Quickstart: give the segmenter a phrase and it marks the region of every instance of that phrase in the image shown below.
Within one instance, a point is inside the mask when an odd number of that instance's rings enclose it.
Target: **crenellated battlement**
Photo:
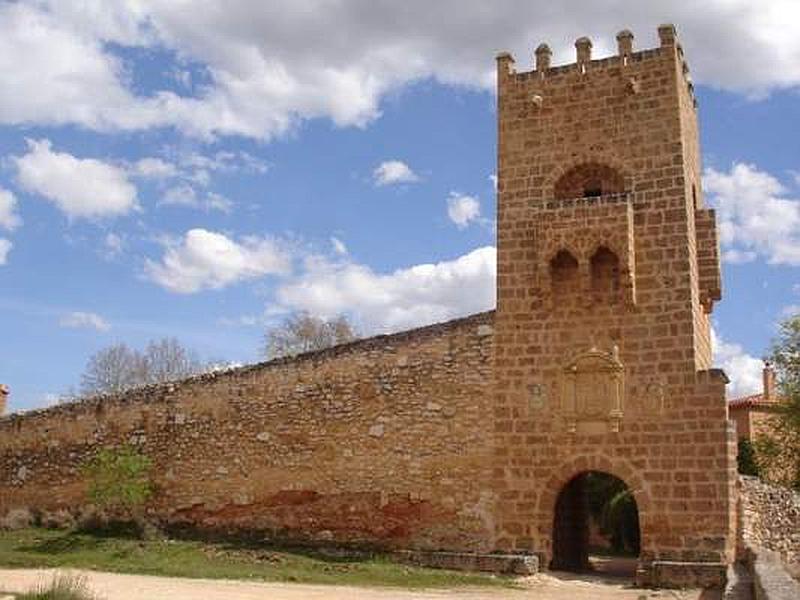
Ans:
[[[593,43],[589,37],[580,37],[575,42],[575,62],[556,66],[552,66],[552,50],[547,43],[540,43],[534,51],[533,70],[516,72],[514,57],[506,51],[497,55],[498,89],[502,91],[504,82],[518,83],[534,81],[545,83],[549,79],[573,75],[590,76],[595,72],[606,72],[612,69],[620,69],[620,76],[630,76],[629,69],[648,61],[660,59],[666,55],[674,57],[685,83],[687,92],[693,105],[697,106],[692,78],[680,44],[678,40],[675,25],[665,24],[658,27],[659,47],[634,51],[634,34],[628,29],[621,30],[616,36],[618,51],[616,55],[600,58],[592,58]],[[639,85],[637,80],[631,78],[625,83],[631,93],[637,93]],[[541,105],[542,98],[536,100],[537,105]]]

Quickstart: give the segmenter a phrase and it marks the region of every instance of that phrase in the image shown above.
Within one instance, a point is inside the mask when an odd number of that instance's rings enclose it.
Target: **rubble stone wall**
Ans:
[[[153,460],[156,491],[150,510],[164,523],[213,530],[254,530],[292,538],[375,544],[388,547],[487,550],[493,536],[492,497],[487,488],[493,312],[463,319],[389,336],[381,336],[306,355],[198,377],[177,383],[141,388],[127,393],[0,418],[0,516],[26,508],[38,511],[76,511],[86,503],[82,465],[100,448],[131,444]]]
[[[786,565],[794,565],[795,571],[800,572],[800,494],[789,489],[768,484],[755,477],[741,476],[740,482],[741,519],[742,523],[741,534],[745,546],[753,548],[762,548],[778,554]]]

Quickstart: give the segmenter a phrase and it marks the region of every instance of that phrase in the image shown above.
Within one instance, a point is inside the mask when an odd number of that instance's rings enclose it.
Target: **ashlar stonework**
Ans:
[[[397,549],[532,553],[546,566],[554,559],[554,531],[570,529],[555,512],[560,494],[587,471],[604,472],[623,480],[634,494],[642,530],[638,579],[641,583],[716,583],[734,557],[737,506],[735,436],[725,403],[725,374],[712,368],[709,316],[720,295],[719,255],[714,213],[703,204],[696,104],[686,62],[672,26],[662,26],[658,48],[635,52],[631,32],[620,32],[618,55],[594,60],[588,38],[577,40],[577,63],[551,67],[549,47],[538,47],[534,71],[517,73],[511,55],[498,55],[498,254],[496,311],[398,334],[381,336],[310,354],[0,419],[0,512],[78,510],[85,501],[81,465],[101,447],[134,444],[154,460],[158,492],[148,510],[163,523],[207,530],[258,532],[314,542],[364,543]],[[566,540],[563,552],[585,552],[580,536]]]

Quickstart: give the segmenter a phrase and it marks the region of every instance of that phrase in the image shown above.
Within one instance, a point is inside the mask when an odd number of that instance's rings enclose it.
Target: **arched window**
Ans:
[[[561,294],[577,290],[579,286],[578,260],[568,250],[561,250],[550,260],[550,272],[552,289],[554,294]]]
[[[592,198],[625,192],[624,178],[619,172],[609,166],[598,163],[584,163],[570,169],[559,178],[554,187],[554,195],[555,199]]]
[[[616,254],[605,246],[600,246],[591,258],[590,269],[591,267],[591,285],[593,293],[598,297],[610,301],[617,297],[619,290],[619,260]]]

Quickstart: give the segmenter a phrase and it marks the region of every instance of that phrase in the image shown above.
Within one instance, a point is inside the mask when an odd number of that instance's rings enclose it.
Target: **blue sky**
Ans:
[[[638,48],[655,46],[657,24],[673,20],[685,47],[699,95],[706,202],[718,208],[724,255],[724,298],[713,313],[718,363],[729,371],[732,395],[758,390],[761,362],[778,321],[800,304],[797,271],[800,258],[800,41],[793,29],[800,15],[794,2],[711,2],[701,12],[685,3],[575,2],[568,11],[543,2],[417,2],[282,3],[209,0],[188,5],[175,1],[0,2],[0,264],[0,381],[12,387],[11,410],[42,406],[77,385],[89,355],[117,341],[140,347],[151,339],[173,335],[207,359],[236,362],[257,361],[264,328],[296,309],[330,316],[346,310],[365,333],[392,331],[491,308],[494,301],[494,199],[495,141],[494,54],[512,50],[520,70],[529,70],[531,50],[543,40],[554,46],[556,63],[572,62],[574,40],[583,34],[593,38],[595,57],[612,53],[616,30],[631,28]]]

